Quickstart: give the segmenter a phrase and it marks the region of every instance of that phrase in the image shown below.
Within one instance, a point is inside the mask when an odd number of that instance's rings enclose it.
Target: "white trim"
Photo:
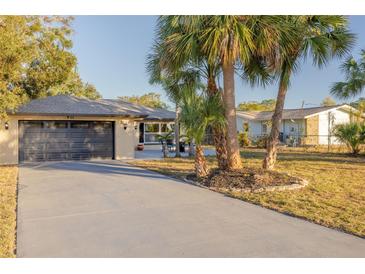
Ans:
[[[348,111],[359,112],[357,109],[347,104],[342,104],[344,105],[334,106],[333,108],[329,108],[325,110],[317,112],[318,113],[311,114],[304,117],[304,119],[305,119],[318,115],[322,113],[327,113],[325,112],[341,109],[343,109]],[[363,117],[365,117],[365,114],[362,114]]]
[[[255,116],[252,114],[247,113],[247,112],[236,111],[236,116],[249,120],[255,120]]]

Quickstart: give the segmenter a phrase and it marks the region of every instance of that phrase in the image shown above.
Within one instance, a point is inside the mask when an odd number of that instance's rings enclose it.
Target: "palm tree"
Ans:
[[[365,143],[365,123],[353,122],[345,124],[340,124],[335,127],[333,132],[334,136],[349,147],[354,155],[358,154],[360,151],[360,145],[361,145]]]
[[[202,144],[206,130],[209,125],[224,124],[225,120],[221,110],[221,101],[218,95],[214,96],[208,96],[205,92],[199,93],[194,89],[189,88],[184,90],[180,103],[181,111],[181,116],[180,120],[185,130],[187,136],[190,140],[194,139],[196,147],[195,150],[195,171],[198,178],[204,177],[208,175],[208,170]]]
[[[280,47],[276,49],[277,57],[275,58],[277,73],[279,76],[279,86],[276,104],[272,120],[272,126],[270,135],[268,140],[266,156],[263,162],[263,168],[268,169],[273,169],[276,161],[279,131],[286,94],[290,83],[290,79],[293,73],[299,68],[301,61],[307,58],[313,59],[313,64],[321,68],[333,57],[340,57],[347,53],[354,42],[354,35],[347,30],[347,18],[343,16],[284,16],[286,24],[293,30],[292,34],[290,47]]]
[[[166,158],[168,157],[168,141],[172,140],[172,131],[171,131],[166,134],[157,135],[158,140],[161,142],[162,146],[163,157]]]
[[[360,95],[363,91],[365,87],[365,50],[362,50],[360,58],[357,62],[352,56],[347,59],[341,66],[342,71],[345,73],[345,81],[341,82],[336,82],[331,88],[331,93],[337,97],[342,99],[346,99]]]
[[[271,49],[275,44],[277,34],[276,23],[273,16],[171,16],[162,18],[159,23],[159,30],[158,35],[163,38],[158,41],[164,50],[162,56],[166,57],[160,59],[162,64],[168,68],[170,66],[181,68],[183,66],[196,65],[208,75],[208,89],[212,95],[216,94],[216,85],[211,85],[216,82],[217,75],[208,72],[222,70],[224,87],[223,97],[225,116],[227,121],[226,134],[226,143],[228,160],[227,165],[227,169],[236,169],[242,167],[238,145],[236,124],[234,78],[236,67],[249,62],[252,55],[256,55],[265,56],[273,51]]]
[[[240,169],[242,166],[237,135],[235,101],[235,83],[234,79],[235,71],[235,66],[238,61],[244,63],[249,60],[251,52],[255,49],[255,45],[252,33],[250,28],[247,24],[251,17],[237,16],[205,16],[202,23],[204,26],[199,35],[202,42],[202,50],[206,55],[209,63],[214,63],[218,61],[221,67],[223,76],[223,97],[225,116],[227,123],[227,130],[226,134],[228,158],[228,169]]]
[[[161,84],[160,79],[169,74],[175,74],[176,72],[188,69],[192,69],[196,71],[202,79],[206,79],[207,85],[206,91],[209,96],[214,96],[221,93],[216,83],[220,69],[219,63],[214,63],[208,64],[204,55],[201,49],[201,42],[196,35],[199,33],[200,27],[198,23],[200,17],[194,16],[161,16],[158,20],[157,37],[151,54],[148,55],[147,69],[151,76],[150,82]],[[213,125],[213,137],[216,150],[216,154],[219,168],[224,170],[228,167],[225,130],[226,131],[225,125]],[[190,39],[186,39],[186,35],[190,35]],[[177,108],[177,116],[179,114]],[[189,152],[193,152],[190,148]]]

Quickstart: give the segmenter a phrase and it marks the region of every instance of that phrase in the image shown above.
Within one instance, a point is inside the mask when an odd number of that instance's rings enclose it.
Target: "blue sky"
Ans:
[[[159,86],[151,86],[148,82],[148,75],[145,68],[146,57],[153,43],[156,18],[155,16],[76,16],[73,26],[75,31],[73,38],[74,44],[73,51],[78,59],[78,70],[83,80],[94,84],[104,98],[115,98],[119,96],[136,94],[140,95],[151,91],[165,94]],[[329,95],[329,88],[332,83],[343,79],[339,67],[341,60],[332,60],[328,66],[320,70],[312,66],[310,61],[303,65],[300,71],[292,78],[292,84],[288,93],[285,108],[293,108],[300,107],[304,99],[307,107],[319,105],[322,99]],[[264,88],[252,88],[239,79],[236,80],[236,102],[267,99],[276,97],[277,84]],[[365,16],[350,16],[350,28],[357,36],[357,42],[352,51],[354,56],[358,56],[361,48],[365,48]],[[342,101],[336,99],[338,103]]]

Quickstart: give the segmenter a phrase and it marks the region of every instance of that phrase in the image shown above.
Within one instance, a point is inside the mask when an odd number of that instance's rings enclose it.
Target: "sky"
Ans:
[[[115,98],[119,96],[141,95],[150,92],[157,92],[161,94],[164,100],[168,101],[161,87],[154,85],[150,85],[148,81],[149,77],[146,71],[146,56],[150,51],[153,43],[157,16],[76,16],[73,25],[74,30],[73,39],[74,44],[73,51],[78,59],[78,71],[84,81],[94,84],[104,98]],[[334,59],[326,67],[319,69],[313,66],[310,60],[304,63],[292,79],[290,88],[287,95],[285,108],[300,108],[304,100],[305,107],[319,106],[320,102],[329,94],[330,87],[333,82],[344,80],[339,67],[343,60]],[[245,101],[259,101],[276,97],[277,89],[277,83],[264,88],[258,87],[253,88],[237,77],[236,82],[236,104]],[[351,52],[354,57],[358,57],[361,48],[365,48],[365,16],[350,16],[350,30],[357,35],[357,41]],[[335,98],[337,103],[346,102]]]

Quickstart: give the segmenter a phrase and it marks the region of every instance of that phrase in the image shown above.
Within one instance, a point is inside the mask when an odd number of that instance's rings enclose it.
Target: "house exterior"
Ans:
[[[340,144],[338,140],[332,135],[332,130],[336,125],[350,122],[354,114],[358,112],[356,109],[346,104],[342,105],[295,109],[285,109],[283,112],[283,118],[280,127],[280,141],[286,144],[295,146],[298,145],[319,145]],[[248,128],[248,135],[252,141],[269,134],[271,129],[270,123],[273,113],[272,111],[237,111],[237,128],[239,132],[243,132],[245,127]]]
[[[152,133],[150,128],[158,128],[158,133],[165,132],[166,127],[173,127],[175,113],[170,111],[148,108],[119,100],[103,99],[93,100],[71,96],[59,95],[33,100],[19,108],[14,112],[8,113],[8,121],[0,121],[0,164],[15,164],[23,162],[33,162],[55,160],[113,159],[123,159],[134,158],[135,148],[140,141],[156,141],[150,135],[157,134],[155,129]],[[144,137],[141,139],[142,132]]]
[[[152,145],[161,144],[158,140],[158,135],[162,135],[174,130],[175,119],[176,115],[175,112],[163,109],[158,109],[144,106],[122,101],[118,99],[105,99],[103,100],[115,104],[123,104],[127,108],[131,110],[137,110],[146,116],[141,120],[138,121],[137,134],[138,143],[141,143],[147,145]]]

